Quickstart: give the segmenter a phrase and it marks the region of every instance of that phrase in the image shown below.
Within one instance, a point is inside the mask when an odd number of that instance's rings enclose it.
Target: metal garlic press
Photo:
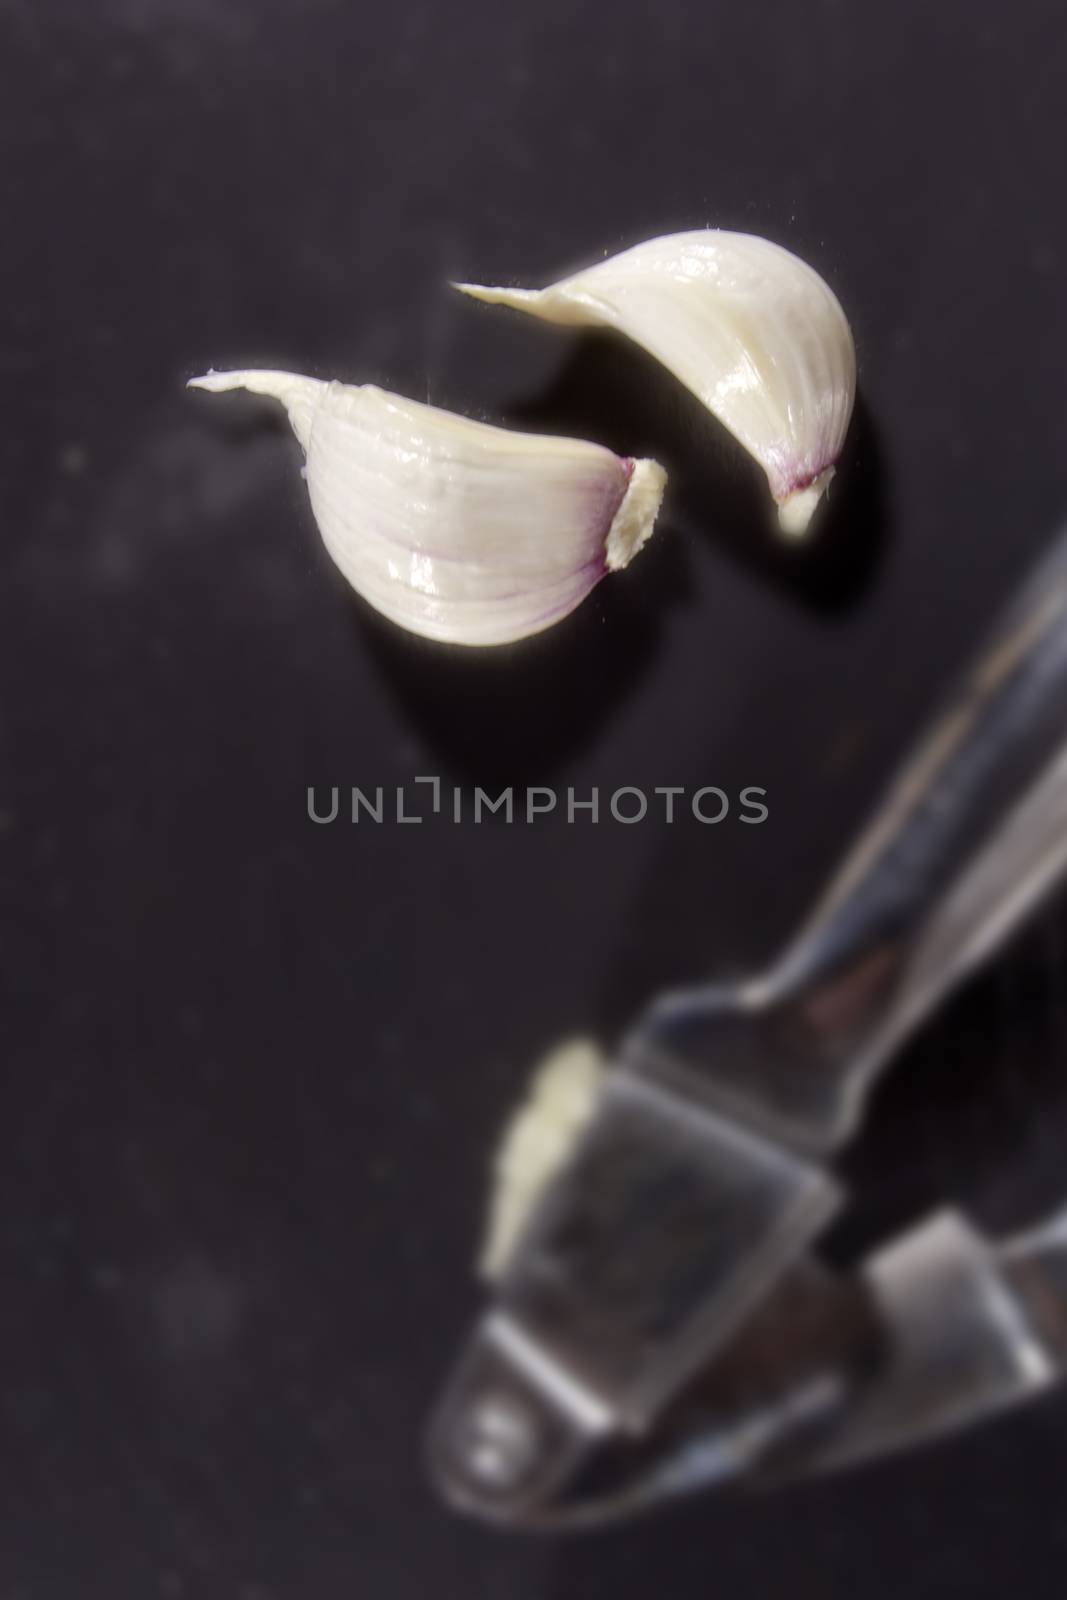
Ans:
[[[670,1496],[729,1480],[765,1480],[811,1474],[916,1444],[1034,1395],[1058,1379],[1067,1358],[1067,1211],[1009,1241],[992,1240],[954,1210],[936,1213],[847,1273],[833,1273],[812,1251],[846,1196],[829,1163],[858,1127],[871,1086],[900,1047],[957,983],[998,950],[1059,879],[1067,862],[1067,538],[1028,582],[898,778],[811,917],[770,970],[743,983],[669,993],[652,1004],[620,1046],[583,1134],[532,1213],[487,1310],[475,1328],[430,1429],[431,1473],[454,1505],[499,1523],[549,1528],[618,1517]]]

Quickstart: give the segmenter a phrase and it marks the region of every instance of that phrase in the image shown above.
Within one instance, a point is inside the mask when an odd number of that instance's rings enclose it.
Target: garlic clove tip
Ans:
[[[527,306],[538,301],[542,291],[526,289],[509,289],[455,281],[450,281],[450,287],[470,298],[489,304],[498,304],[512,306]]]
[[[210,369],[208,373],[188,380],[186,387],[216,393],[243,390],[277,400],[285,407],[293,430],[306,453],[309,447],[312,421],[316,410],[329,387],[326,382],[306,376],[274,369],[244,369],[225,371]]]

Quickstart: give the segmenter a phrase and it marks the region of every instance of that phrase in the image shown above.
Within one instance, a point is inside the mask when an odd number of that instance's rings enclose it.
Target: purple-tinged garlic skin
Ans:
[[[464,293],[490,303],[507,305],[556,324],[609,326],[628,336],[669,368],[762,465],[786,535],[802,536],[835,471],[854,405],[857,361],[851,331],[840,302],[814,269],[780,246],[757,236],[705,229],[655,238],[538,291],[456,284]]]
[[[402,628],[435,640],[471,646],[502,645],[542,631],[572,612],[607,572],[624,567],[651,534],[666,478],[656,462],[624,460],[592,442],[513,433],[367,386],[358,387],[275,371],[236,371],[193,379],[190,386],[217,392],[241,388],[276,398],[284,405],[307,458],[305,474],[314,515],[327,550],[348,581],[372,606]]]

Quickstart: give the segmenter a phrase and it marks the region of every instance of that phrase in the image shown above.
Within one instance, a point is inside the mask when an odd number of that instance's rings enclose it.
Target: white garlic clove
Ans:
[[[234,371],[191,379],[190,386],[215,392],[241,388],[281,400],[307,457],[305,475],[315,518],[328,552],[353,588],[381,613],[412,633],[474,647],[503,644],[542,631],[571,612],[607,572],[624,568],[651,534],[667,478],[656,462],[622,459],[592,442],[512,433],[367,386],[356,387],[277,371]]]
[[[812,268],[785,249],[757,236],[707,229],[655,238],[540,290],[494,288],[460,283],[454,287],[480,300],[509,306],[560,325],[607,325],[627,335],[668,367],[737,438],[765,471],[785,534],[802,535],[835,470],[852,412],[856,379],[855,347],[845,314],[830,288]]]
[[[570,1154],[593,1113],[606,1068],[602,1053],[590,1039],[574,1038],[555,1047],[536,1070],[526,1099],[514,1114],[498,1146],[486,1235],[478,1265],[483,1276],[492,1281],[504,1272],[528,1220],[540,1198]]]

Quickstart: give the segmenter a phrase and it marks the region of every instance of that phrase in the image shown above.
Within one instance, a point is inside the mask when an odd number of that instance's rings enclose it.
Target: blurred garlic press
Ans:
[[[654,1003],[621,1046],[578,1142],[534,1206],[430,1429],[431,1472],[452,1504],[503,1524],[550,1527],[621,1517],[636,1508],[719,1481],[804,1475],[915,1444],[1023,1399],[1056,1380],[1067,1357],[1067,1213],[1010,1242],[991,1241],[954,1211],[936,1213],[847,1274],[834,1275],[809,1250],[845,1198],[825,1163],[857,1128],[871,1084],[899,1047],[956,984],[1004,943],[1067,867],[1067,539],[1029,581],[894,785],[808,923],[769,972],[744,983],[672,993]]]

